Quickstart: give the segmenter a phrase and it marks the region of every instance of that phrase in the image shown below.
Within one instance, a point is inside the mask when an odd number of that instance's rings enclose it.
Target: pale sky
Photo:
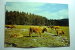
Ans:
[[[44,3],[36,2],[38,3],[34,2],[7,2],[6,5],[6,10],[11,11],[19,11],[23,12],[21,11],[26,12],[38,15],[43,16],[49,19],[61,19],[68,18],[68,4],[64,4],[50,3]]]

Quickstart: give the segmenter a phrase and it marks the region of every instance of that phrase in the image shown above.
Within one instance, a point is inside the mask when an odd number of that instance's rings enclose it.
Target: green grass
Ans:
[[[52,36],[51,34],[55,35],[56,35],[56,31],[51,29],[52,28],[47,28],[48,30],[48,32],[42,33],[42,37],[39,37],[39,35],[34,33],[33,32],[32,37],[28,37],[29,35],[29,30],[30,26],[26,25],[25,26],[23,25],[16,25],[15,24],[16,28],[9,29],[5,29],[5,42],[12,43],[16,44],[16,47],[24,47],[22,48],[29,47],[64,47],[62,46],[66,47],[64,46],[69,46],[70,42],[69,44],[70,41],[69,36],[69,27],[67,26],[61,26],[61,29],[66,33],[64,35],[60,36]],[[15,34],[13,33],[17,34],[21,34],[24,36],[22,37],[17,38],[15,37],[11,37],[10,39],[11,34]],[[11,45],[7,44],[4,44],[5,47],[14,47],[10,44]],[[41,27],[45,27],[47,26],[43,26]],[[26,29],[24,30],[21,29]],[[33,38],[33,36],[34,36],[34,37]],[[64,39],[66,40],[63,40]],[[50,34],[49,34],[49,33],[50,33]]]

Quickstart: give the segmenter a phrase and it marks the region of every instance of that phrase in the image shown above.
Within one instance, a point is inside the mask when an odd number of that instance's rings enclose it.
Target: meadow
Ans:
[[[61,36],[54,36],[57,34],[56,31],[50,28],[47,28],[47,26],[39,26],[41,27],[45,27],[49,30],[46,32],[40,34],[42,34],[40,38],[39,35],[34,33],[30,35],[32,36],[30,38],[29,34],[29,30],[30,26],[28,25],[15,25],[16,28],[11,28],[13,29],[9,28],[5,28],[5,39],[4,44],[5,42],[4,46],[7,47],[15,47],[26,48],[39,47],[65,47],[70,46],[70,42],[69,31],[69,27],[67,26],[60,26],[62,30],[63,30],[65,34],[64,34]],[[12,37],[10,36],[14,34],[15,34],[19,35],[16,37]]]

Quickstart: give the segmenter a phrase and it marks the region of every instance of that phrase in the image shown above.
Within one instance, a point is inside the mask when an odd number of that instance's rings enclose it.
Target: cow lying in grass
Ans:
[[[23,34],[18,33],[14,33],[10,35],[10,38],[15,37],[13,38],[18,38],[23,37]]]
[[[32,33],[38,33],[40,36],[41,38],[41,33],[44,33],[46,31],[47,33],[47,29],[46,28],[38,27],[33,26],[35,27],[30,27],[29,31],[29,35],[30,37]]]
[[[6,29],[7,28],[13,29],[11,28],[17,28],[13,25],[5,25]]]

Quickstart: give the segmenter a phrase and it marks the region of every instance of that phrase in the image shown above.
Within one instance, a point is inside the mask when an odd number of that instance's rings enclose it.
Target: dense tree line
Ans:
[[[38,15],[32,14],[27,12],[26,14],[26,12],[12,11],[6,11],[5,14],[6,18],[5,16],[5,24],[9,25],[13,24],[14,25],[47,25],[45,26],[54,25],[58,25],[65,26],[66,25],[67,27],[68,23],[68,19],[54,20],[50,19],[50,20],[45,17]]]
[[[52,18],[50,21],[51,25],[63,26],[69,26],[69,19],[65,19],[55,20],[56,19],[52,20]]]

